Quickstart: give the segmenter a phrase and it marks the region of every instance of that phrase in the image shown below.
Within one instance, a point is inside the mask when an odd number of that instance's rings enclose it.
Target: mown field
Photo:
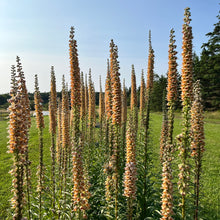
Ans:
[[[200,218],[213,220],[216,219],[220,219],[220,142],[220,113],[207,113],[205,121],[205,136],[206,150],[203,159],[203,172],[201,178],[201,195],[200,199],[201,207]],[[10,209],[11,187],[11,176],[8,172],[10,171],[12,164],[12,155],[7,153],[7,144],[8,140],[7,125],[7,121],[5,120],[0,121],[0,219],[9,219],[7,217]],[[150,121],[150,136],[151,140],[150,142],[152,155],[151,156],[153,164],[152,172],[160,173],[161,167],[159,157],[159,142],[162,119],[162,113],[152,113]],[[36,183],[36,170],[38,163],[39,154],[38,153],[38,136],[34,118],[32,118],[32,126],[30,132],[29,144],[31,165],[32,179],[32,183]],[[44,164],[49,168],[51,163],[50,148],[49,121],[46,115],[45,120],[46,127],[44,131]],[[181,132],[181,114],[176,113],[174,128],[174,137]],[[157,185],[158,191],[161,191],[160,187],[161,181],[155,178],[151,180]],[[174,173],[178,170],[177,165],[174,164],[172,169],[176,170]],[[91,182],[92,187],[96,185],[96,182]],[[176,184],[174,186],[174,190],[178,188]],[[98,132],[98,127],[95,131]],[[101,170],[103,168],[99,166]]]

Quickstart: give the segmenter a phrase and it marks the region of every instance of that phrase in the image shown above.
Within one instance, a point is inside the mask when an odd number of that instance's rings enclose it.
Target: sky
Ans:
[[[75,39],[77,40],[80,70],[86,75],[91,67],[92,74],[92,78],[95,84],[96,91],[99,91],[99,75],[102,79],[102,86],[104,91],[110,40],[113,39],[118,48],[120,67],[121,81],[125,77],[126,86],[130,86],[131,76],[131,65],[134,63],[137,80],[137,85],[140,85],[141,72],[144,68],[145,80],[147,73],[148,43],[148,34],[150,29],[152,36],[152,46],[155,52],[155,73],[161,75],[165,75],[168,68],[168,50],[170,29],[174,27],[176,38],[176,42],[178,54],[178,70],[181,71],[181,65],[182,27],[185,7],[190,7],[191,11],[191,23],[193,34],[193,50],[199,55],[201,51],[201,45],[209,39],[204,35],[213,30],[213,24],[217,23],[217,17],[219,10],[219,0],[110,0],[16,0],[0,0],[0,94],[9,92],[10,88],[10,73],[11,65],[16,64],[16,56],[20,56],[27,84],[27,88],[29,92],[34,92],[34,75],[38,73],[40,92],[46,92],[50,90],[50,70],[53,65],[55,70],[57,85],[57,90],[61,91],[62,77],[63,73],[68,83],[70,78],[69,52],[68,45],[70,27],[74,25],[75,31]]]

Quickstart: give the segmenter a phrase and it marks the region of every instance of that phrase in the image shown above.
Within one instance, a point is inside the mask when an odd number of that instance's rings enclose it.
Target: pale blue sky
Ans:
[[[181,53],[183,16],[185,7],[190,7],[192,15],[193,41],[194,50],[199,54],[202,43],[207,41],[205,34],[213,29],[213,24],[217,22],[217,16],[219,9],[219,0],[112,0],[110,1],[102,0],[0,0],[0,93],[5,93],[9,92],[10,86],[10,66],[15,63],[16,55],[20,56],[27,83],[28,90],[33,93],[34,85],[34,74],[39,74],[40,91],[49,91],[50,85],[50,67],[54,64],[57,81],[57,89],[61,90],[61,82],[62,74],[64,74],[69,82],[69,66],[68,43],[70,25],[75,27],[75,37],[77,41],[80,65],[81,70],[85,73],[88,73],[88,69],[92,68],[92,76],[95,83],[96,90],[99,91],[99,75],[101,75],[103,88],[106,75],[106,61],[109,56],[109,45],[111,38],[118,45],[120,66],[121,79],[126,78],[126,86],[130,86],[130,79],[131,65],[134,63],[137,77],[137,84],[140,84],[141,69],[144,69],[146,78],[148,47],[148,32],[151,28],[152,36],[152,45],[155,52],[155,72],[158,74],[165,74],[168,66],[168,53],[169,33],[171,28],[175,28],[177,44],[179,69],[181,68]]]

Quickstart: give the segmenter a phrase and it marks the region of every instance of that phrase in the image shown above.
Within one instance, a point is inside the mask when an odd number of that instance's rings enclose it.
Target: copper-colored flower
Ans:
[[[167,149],[166,148],[167,143],[168,129],[168,124],[167,113],[166,109],[164,109],[163,118],[161,133],[160,140],[160,156],[161,164],[164,160],[164,153]]]
[[[105,86],[105,110],[107,117],[107,119],[110,119],[112,115],[112,95],[111,80],[109,65],[109,61],[108,59],[107,74]]]
[[[88,116],[89,133],[89,136],[90,140],[93,140],[93,128],[95,125],[95,119],[96,115],[95,108],[95,94],[94,85],[92,81],[91,72],[91,68],[89,71],[89,89],[88,87],[89,95],[89,99]]]
[[[80,71],[78,58],[77,47],[77,43],[75,39],[74,38],[74,29],[75,28],[71,27],[70,34],[69,46],[70,64],[70,70],[71,88],[71,109],[75,111],[74,114],[79,114],[81,102],[80,91],[81,88],[80,83]],[[75,116],[76,115],[72,115],[72,117],[79,117],[79,115]]]
[[[181,205],[182,209],[182,218],[185,219],[186,209],[186,201],[187,189],[189,185],[189,177],[190,168],[189,163],[190,141],[190,114],[191,102],[193,97],[192,90],[193,81],[192,76],[192,27],[189,26],[190,22],[190,9],[186,7],[184,16],[183,32],[182,30],[183,35],[182,58],[183,58],[182,65],[181,92],[182,103],[183,109],[182,108],[183,116],[183,129],[181,135],[177,136],[178,142],[179,156],[181,160],[181,163],[179,167],[180,171],[178,185],[179,191],[182,196],[182,201]]]
[[[126,161],[124,177],[124,196],[134,199],[136,198],[136,189],[137,191],[136,182],[137,178],[136,159],[136,149],[135,151],[136,145],[136,136],[135,125],[134,127],[132,116],[129,121],[129,124],[127,129],[126,140],[127,145],[126,146]]]
[[[192,76],[193,72],[192,67],[193,69],[192,60],[192,38],[193,40],[192,31],[192,27],[189,25],[191,20],[190,17],[191,16],[190,9],[186,7],[184,16],[184,22],[182,30],[183,36],[183,41],[182,50],[183,48],[182,55],[182,68],[181,87],[181,92],[182,90],[181,96],[183,103],[184,106],[185,104],[184,100],[189,99],[189,101],[192,101],[193,97],[193,81]]]
[[[38,83],[38,78],[36,74],[35,77],[35,91],[34,96],[35,108],[36,118],[37,128],[40,129],[44,128],[44,124],[43,111],[42,99],[41,99]]]
[[[65,150],[67,154],[67,150],[70,144],[70,138],[69,117],[69,103],[68,90],[66,88],[64,76],[63,75],[63,80],[62,97],[62,111],[61,115],[62,133],[62,146],[64,152]],[[63,159],[67,159],[68,158],[63,158]],[[65,156],[67,157],[67,155]]]
[[[176,49],[175,41],[177,41],[173,38],[175,37],[173,28],[172,30],[171,28],[170,35],[169,53],[168,71],[168,76],[167,93],[167,97],[168,105],[169,105],[171,101],[176,101],[177,97],[177,61],[176,63],[177,57],[176,55],[177,53],[175,49]]]
[[[121,88],[119,68],[119,64],[117,60],[118,56],[118,49],[116,45],[115,46],[112,39],[110,46],[110,58],[112,55],[112,60],[109,61],[112,63],[112,71],[110,75],[111,75],[112,89],[112,123],[115,125],[121,125]]]
[[[82,141],[79,145],[74,147],[73,154],[73,200],[73,211],[78,212],[76,211],[81,211],[85,216],[85,211],[89,209],[90,207],[88,200],[90,198],[89,185],[88,181],[85,177],[85,173],[83,167],[82,147]]]
[[[164,153],[163,158],[164,160],[162,164],[162,185],[161,189],[163,189],[161,199],[162,197],[161,214],[162,215],[161,220],[169,219],[170,220],[174,219],[172,217],[174,213],[173,210],[173,189],[172,176],[171,161],[172,154],[171,156],[170,151],[171,145],[168,144],[164,150],[163,155]]]
[[[126,123],[127,119],[127,94],[125,86],[125,79],[123,83],[122,99],[122,123]]]
[[[143,116],[145,108],[146,93],[145,89],[146,90],[144,78],[144,71],[142,70],[141,80],[140,91],[140,113],[143,120],[144,114]]]
[[[62,125],[61,121],[62,107],[61,103],[60,98],[58,98],[58,102],[57,117],[57,131],[56,146],[56,153],[57,161],[59,165],[60,168],[61,159],[62,147],[61,149],[62,143]]]
[[[87,77],[87,73],[85,76],[85,113],[86,117],[88,113],[89,97],[88,90]]]
[[[200,157],[201,160],[202,154],[204,151],[204,144],[205,146],[204,137],[204,124],[203,119],[204,121],[204,116],[202,102],[200,87],[200,83],[198,80],[195,84],[194,89],[194,99],[191,110],[191,135],[192,139],[191,144],[191,155],[194,157]]]
[[[85,89],[83,76],[83,72],[81,72],[81,92],[80,90],[81,100],[80,115],[81,120],[84,120],[86,112],[86,108],[85,95]]]
[[[137,93],[136,89],[137,91],[136,86],[136,77],[135,72],[134,65],[132,65],[131,81],[131,98],[130,102],[131,110],[132,112],[136,107],[137,109]]]
[[[100,77],[100,85],[99,100],[99,120],[102,121],[104,117],[105,109],[105,105],[104,98],[102,90],[101,81],[101,75]]]
[[[9,101],[10,105],[8,109],[10,110],[9,119],[9,153],[13,153],[14,161],[14,165],[12,171],[10,172],[13,176],[12,185],[13,198],[11,199],[11,203],[14,210],[13,219],[22,219],[24,200],[24,193],[23,189],[24,179],[24,170],[27,185],[28,195],[29,197],[30,182],[29,184],[30,176],[30,171],[28,167],[29,162],[28,157],[28,134],[30,126],[30,112],[29,101],[24,75],[20,61],[19,57],[16,58],[17,64],[17,70],[18,76],[16,76],[15,66],[12,66],[11,79],[11,83],[12,87],[10,93],[11,97]],[[30,202],[28,199],[28,203]],[[26,168],[26,170],[23,169]]]
[[[56,86],[56,82],[54,68],[52,65],[51,70],[51,85],[49,103],[49,112],[50,126],[50,130],[51,134],[55,134],[56,132],[56,127],[57,123],[56,119],[57,115],[57,99]]]
[[[153,86],[154,72],[154,50],[152,49],[151,38],[151,31],[149,31],[149,47],[148,62],[147,80],[147,82],[146,89],[149,90],[147,91],[152,90]]]

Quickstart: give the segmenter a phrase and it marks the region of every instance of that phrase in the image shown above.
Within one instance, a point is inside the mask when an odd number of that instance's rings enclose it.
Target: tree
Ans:
[[[194,62],[195,72],[197,72],[196,76],[195,78],[200,80],[202,85],[202,94],[204,101],[205,108],[213,110],[219,109],[220,107],[220,14],[216,17],[218,18],[218,22],[214,25],[214,29],[213,31],[206,34],[206,35],[209,39],[208,42],[203,44],[202,47],[202,51],[199,63],[198,65],[198,60],[195,56]]]
[[[154,80],[152,94],[152,100],[151,107],[153,111],[162,111],[163,94],[166,90],[167,82],[167,77],[166,77],[162,75],[160,76],[156,74],[154,76]]]

